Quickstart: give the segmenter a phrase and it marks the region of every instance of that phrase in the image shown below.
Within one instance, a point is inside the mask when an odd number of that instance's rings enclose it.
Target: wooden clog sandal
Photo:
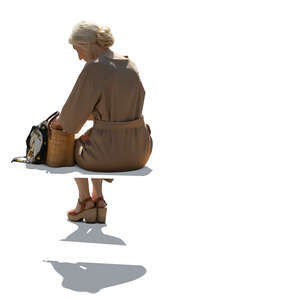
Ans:
[[[104,199],[103,196],[99,196],[101,197],[96,198],[93,200],[95,203],[97,211],[97,222],[100,223],[104,223],[106,222],[106,218],[107,208],[106,209],[107,204]],[[101,206],[99,203],[100,201],[103,202],[104,202]]]
[[[81,201],[80,202],[78,198],[78,203],[80,206],[80,211],[81,212],[75,213],[75,209],[72,210],[68,212],[68,219],[71,221],[81,221],[84,219],[86,223],[95,223],[97,220],[97,209],[94,203],[94,207],[87,209],[85,209],[86,205],[86,204],[88,201],[92,201],[92,198],[90,197],[83,200]]]

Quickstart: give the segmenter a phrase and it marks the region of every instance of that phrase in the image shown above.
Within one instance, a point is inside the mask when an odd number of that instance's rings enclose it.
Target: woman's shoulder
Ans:
[[[98,58],[95,59],[87,62],[86,62],[84,66],[83,70],[91,75],[93,74],[95,75],[100,73],[104,71],[105,71],[105,62],[102,61]]]
[[[90,61],[86,62],[84,69],[92,71],[100,68],[104,66],[109,65],[112,63],[122,62],[120,63],[128,62],[130,61],[128,56],[126,55],[123,56],[116,53],[112,53],[114,54],[111,56],[102,55]]]
[[[114,52],[112,57],[110,58],[113,60],[129,60],[129,59],[128,55],[121,55],[117,53]]]
[[[111,57],[103,55],[95,59],[90,61],[85,64],[84,69],[89,73],[95,74],[110,72],[112,68],[113,69],[115,70],[120,68],[120,69],[124,70],[124,68],[128,70],[129,72],[133,72],[137,74],[139,74],[138,68],[137,67],[135,63],[132,59],[130,59],[128,55],[120,55],[116,53],[112,53],[114,54]]]

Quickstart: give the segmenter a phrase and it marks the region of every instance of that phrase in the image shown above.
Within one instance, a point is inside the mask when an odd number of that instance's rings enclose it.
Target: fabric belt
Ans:
[[[143,116],[140,118],[135,120],[129,121],[123,121],[115,122],[98,120],[94,120],[94,126],[95,128],[106,129],[114,129],[133,128],[137,128],[145,126],[144,120]]]

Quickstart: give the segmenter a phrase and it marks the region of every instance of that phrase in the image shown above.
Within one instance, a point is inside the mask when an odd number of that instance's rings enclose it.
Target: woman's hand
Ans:
[[[89,141],[90,137],[88,135],[84,136],[84,135],[80,137],[80,139],[83,143],[87,143],[85,142]]]
[[[60,126],[59,122],[57,118],[53,120],[50,125],[50,128],[58,130],[62,130],[63,129],[61,125]]]
[[[92,113],[91,113],[88,118],[88,120],[94,120],[94,117]]]

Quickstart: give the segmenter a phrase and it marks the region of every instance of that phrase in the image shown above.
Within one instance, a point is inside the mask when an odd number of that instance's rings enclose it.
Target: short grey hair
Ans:
[[[114,41],[114,38],[109,27],[107,26],[100,26],[93,22],[81,21],[74,26],[71,35],[68,40],[70,44],[86,45],[94,43],[96,43],[100,46],[104,48],[108,48],[113,45]]]

